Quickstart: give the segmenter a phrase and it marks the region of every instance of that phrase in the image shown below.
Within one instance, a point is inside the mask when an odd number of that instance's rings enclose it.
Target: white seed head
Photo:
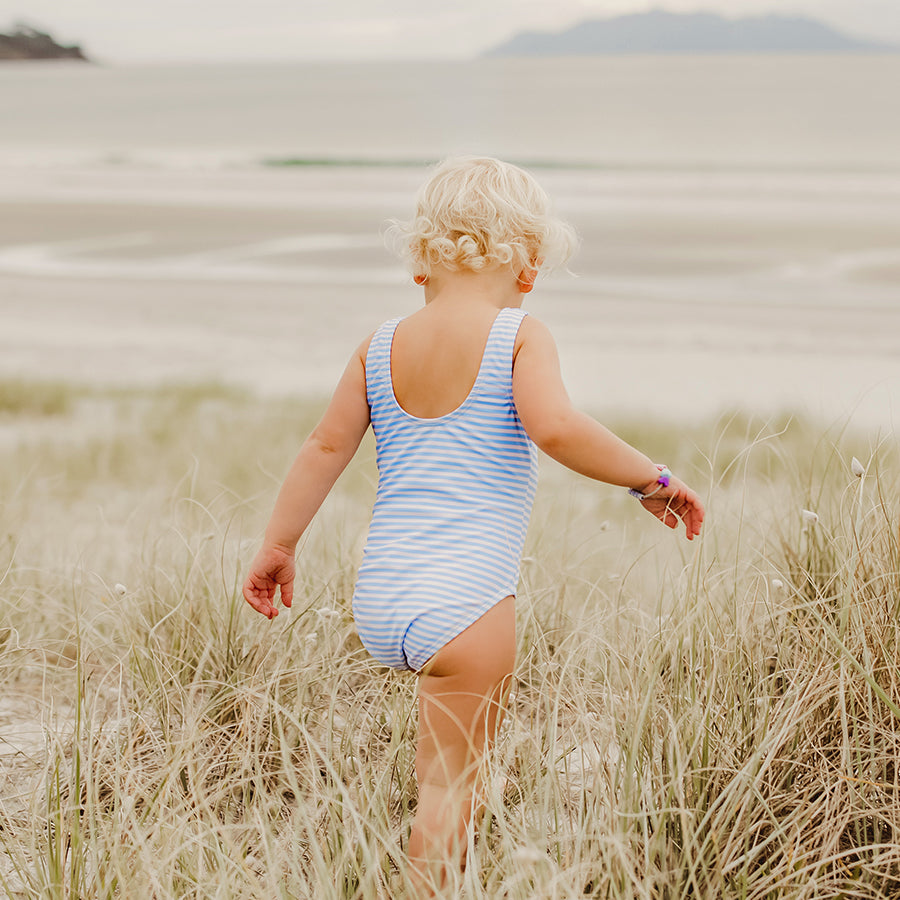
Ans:
[[[781,590],[784,586],[783,582],[777,578],[773,578],[771,582],[772,589]]]
[[[121,583],[117,583],[114,587],[115,592],[121,597],[126,595],[127,591],[127,587]]]
[[[332,608],[325,607],[320,609],[316,610],[318,616],[323,619],[328,619],[340,616],[340,612]]]
[[[548,859],[547,855],[538,850],[536,847],[526,846],[521,846],[512,853],[513,857],[519,864],[534,864]]]
[[[804,523],[811,525],[815,525],[819,519],[818,515],[814,512],[806,509],[801,509],[801,517]]]
[[[865,472],[865,468],[857,458],[854,455],[851,460],[851,471],[853,475],[860,478],[864,476]]]

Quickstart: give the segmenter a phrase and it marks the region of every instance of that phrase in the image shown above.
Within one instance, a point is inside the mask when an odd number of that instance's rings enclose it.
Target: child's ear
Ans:
[[[517,277],[518,286],[521,293],[528,293],[533,289],[535,280],[537,276],[538,270],[535,266],[531,265],[521,271]]]

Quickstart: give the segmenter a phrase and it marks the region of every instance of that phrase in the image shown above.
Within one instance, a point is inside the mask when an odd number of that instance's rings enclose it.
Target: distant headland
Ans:
[[[522,32],[506,42],[489,50],[485,55],[489,57],[619,55],[635,54],[776,53],[819,53],[900,52],[900,46],[851,37],[813,19],[795,16],[767,15],[732,19],[709,13],[678,14],[660,10],[599,20],[585,21],[559,33]]]
[[[57,43],[50,35],[23,23],[16,23],[11,34],[0,34],[0,60],[47,60],[64,59],[89,61],[79,46],[64,46]]]

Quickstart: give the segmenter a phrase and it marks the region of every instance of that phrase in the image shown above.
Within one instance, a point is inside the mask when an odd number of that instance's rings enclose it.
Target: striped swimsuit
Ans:
[[[522,549],[536,487],[537,452],[519,420],[512,397],[513,347],[525,311],[504,307],[493,323],[476,380],[464,403],[447,415],[422,419],[405,412],[396,400],[391,379],[390,351],[399,318],[388,321],[373,335],[366,358],[367,394],[376,441],[379,478],[371,524],[353,599],[354,618],[362,643],[376,660],[393,668],[419,670],[430,657],[502,599],[516,593]]]

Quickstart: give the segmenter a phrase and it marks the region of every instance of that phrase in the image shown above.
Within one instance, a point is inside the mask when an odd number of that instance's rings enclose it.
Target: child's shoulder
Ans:
[[[517,332],[514,348],[514,359],[524,346],[539,352],[549,350],[555,351],[555,341],[549,328],[544,322],[529,312],[522,319]],[[381,329],[394,323],[395,319],[389,319],[381,326],[368,334],[358,346],[354,354],[365,365],[371,343]]]
[[[386,320],[377,328],[369,333],[359,345],[354,353],[365,361],[370,345],[373,340],[380,332],[384,332],[390,329],[402,320],[404,316],[395,316]]]
[[[399,314],[384,321],[376,328],[367,335],[359,345],[356,351],[364,360],[370,345],[379,333],[384,333],[389,331],[405,317]]]
[[[548,326],[534,315],[529,313],[523,317],[517,335],[514,351],[514,359],[523,347],[537,350],[549,348],[555,348],[555,342]]]

